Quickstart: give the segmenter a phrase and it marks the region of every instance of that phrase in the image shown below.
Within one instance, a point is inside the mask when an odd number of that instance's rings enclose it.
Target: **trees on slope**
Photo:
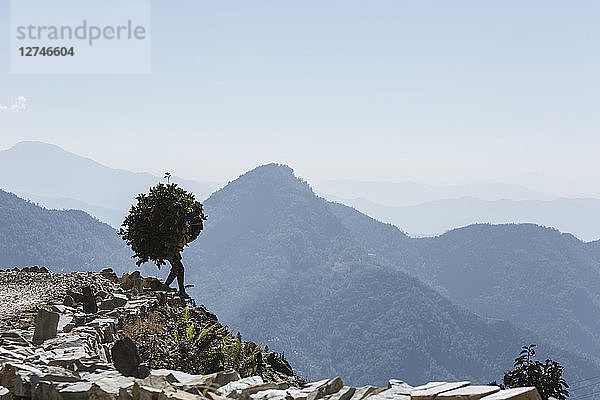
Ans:
[[[527,346],[523,346],[519,355],[514,362],[514,369],[505,373],[503,380],[504,385],[501,387],[511,388],[535,386],[543,399],[546,400],[552,397],[559,400],[565,400],[569,397],[568,384],[562,376],[563,370],[563,366],[557,362],[548,359],[543,363],[535,358],[535,350],[536,344]]]

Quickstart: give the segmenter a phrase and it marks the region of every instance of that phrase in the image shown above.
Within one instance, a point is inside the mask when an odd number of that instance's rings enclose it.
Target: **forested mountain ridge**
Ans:
[[[199,297],[221,315],[235,316],[246,301],[265,290],[279,286],[286,274],[313,267],[325,268],[339,258],[344,261],[358,261],[364,254],[349,232],[336,217],[330,214],[328,205],[316,197],[307,183],[294,177],[292,169],[286,166],[269,164],[250,171],[215,193],[203,203],[207,217],[204,233],[184,252],[184,264],[190,265],[188,276],[202,291]]]
[[[407,237],[394,226],[379,223],[347,207],[330,203],[316,196],[308,184],[294,176],[290,167],[272,164],[251,170],[217,192],[204,203],[209,218],[204,231],[184,254],[184,262],[189,268],[188,279],[196,285],[192,294],[217,312],[229,325],[242,329],[257,338],[271,338],[270,346],[277,351],[283,351],[302,373],[310,378],[330,374],[347,375],[353,384],[377,381],[377,377],[400,374],[407,380],[417,382],[429,379],[453,379],[461,375],[481,384],[500,377],[524,343],[538,341],[538,335],[518,328],[506,322],[478,316],[459,306],[404,272],[406,265],[422,262],[424,258],[418,240]],[[563,360],[573,376],[582,376],[599,367],[595,362],[540,343],[543,354]]]
[[[112,267],[119,271],[125,269],[133,264],[130,252],[112,227],[93,218],[84,212],[77,210],[47,210],[7,192],[0,190],[0,268],[4,269],[32,265],[43,265],[51,268],[60,268],[66,271],[74,271]]]
[[[344,224],[356,233],[355,239],[368,248],[374,262],[399,268],[419,278],[456,302],[476,312],[493,317],[507,319],[521,326],[539,333],[542,338],[571,350],[600,357],[600,242],[585,243],[569,234],[531,224],[509,224],[501,225],[479,224],[453,230],[437,237],[416,239],[408,237],[396,227],[377,221],[341,204],[332,204],[332,209]],[[373,232],[364,236],[359,232]]]

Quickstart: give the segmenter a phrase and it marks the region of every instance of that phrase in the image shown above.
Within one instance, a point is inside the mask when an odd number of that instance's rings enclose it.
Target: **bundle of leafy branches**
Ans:
[[[528,346],[523,346],[519,355],[514,362],[514,369],[505,373],[502,385],[497,385],[503,388],[511,388],[532,386],[536,387],[542,399],[547,400],[551,397],[560,400],[566,400],[569,395],[568,384],[562,376],[563,372],[563,367],[560,363],[548,359],[543,362],[535,359],[535,343]]]
[[[248,341],[243,341],[241,334],[219,323],[215,315],[209,312],[203,307],[174,307],[164,305],[144,315],[126,317],[122,331],[137,344],[141,356],[151,369],[171,369],[193,374],[208,374],[233,368],[243,377],[259,375],[267,382],[285,381],[295,386],[303,384],[304,380],[296,375],[283,355],[264,351],[261,345]]]

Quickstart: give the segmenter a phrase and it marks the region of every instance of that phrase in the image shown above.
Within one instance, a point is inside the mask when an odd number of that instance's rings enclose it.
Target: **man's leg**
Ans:
[[[178,268],[176,274],[177,274],[177,278],[180,294],[186,294],[184,282],[184,268],[182,262],[179,268],[178,266]]]
[[[171,286],[169,285],[173,282],[177,275],[176,274],[175,269],[176,269],[174,265],[172,263],[171,267],[170,272],[165,283],[166,286]]]

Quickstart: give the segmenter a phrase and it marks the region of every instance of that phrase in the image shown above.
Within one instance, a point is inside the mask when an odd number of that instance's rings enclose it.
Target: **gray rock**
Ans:
[[[433,397],[440,395],[442,393],[452,390],[464,387],[470,385],[470,382],[466,381],[460,382],[453,382],[449,383],[445,382],[431,382],[423,387],[415,387],[411,393],[411,399],[416,400],[428,400]],[[430,384],[430,388],[426,386]]]
[[[264,382],[261,376],[252,376],[228,383],[217,390],[217,394],[227,397],[233,392],[238,390],[240,391],[247,388],[258,385],[262,385]]]
[[[51,311],[59,313],[65,313],[66,309],[66,306],[57,304],[51,306]]]
[[[0,339],[13,345],[20,346],[29,347],[33,345],[26,339],[24,335],[26,332],[18,330],[12,330],[14,331],[4,332],[0,333]]]
[[[97,313],[98,309],[95,296],[93,294],[92,289],[90,286],[86,286],[82,288],[83,295],[83,299],[82,301],[83,305],[83,309],[85,313]]]
[[[236,390],[230,393],[227,397],[240,400],[249,400],[253,395],[267,391],[274,390],[282,390],[287,389],[289,385],[285,383],[278,384],[276,383],[262,383],[264,384],[253,385],[248,387],[241,390]]]
[[[323,393],[325,396],[337,393],[338,391],[342,389],[344,385],[343,381],[340,377],[336,377],[328,382],[324,389]]]
[[[338,392],[331,396],[329,400],[347,400],[351,399],[354,394],[356,390],[355,388],[344,386],[343,388],[338,391]],[[409,398],[410,400],[410,395]]]
[[[327,379],[315,382],[309,383],[301,389],[292,389],[288,391],[291,397],[298,400],[316,400],[335,393],[344,388],[342,379],[338,377],[331,380]]]
[[[162,390],[171,390],[171,391],[175,390],[171,382],[167,376],[161,375],[154,375],[152,374],[141,380],[139,379],[135,382],[140,386],[144,386],[161,389]]]
[[[83,295],[80,293],[75,292],[71,290],[67,290],[66,293],[67,296],[71,297],[74,301],[74,302],[81,303],[83,302]]]
[[[116,341],[111,350],[111,355],[115,368],[125,376],[141,378],[145,378],[144,373],[149,372],[147,369],[140,369],[142,361],[137,348],[134,342],[128,337],[123,338],[123,339]]]
[[[436,398],[442,400],[478,400],[484,397],[500,391],[500,388],[496,386],[479,386],[475,385],[473,386],[468,386],[439,394]]]
[[[73,320],[73,316],[71,315],[60,315],[59,320],[58,327],[57,325],[57,330],[63,332],[68,332],[74,327]],[[65,328],[68,324],[70,328],[65,329]]]
[[[355,392],[354,393],[351,398],[351,400],[362,400],[368,397],[372,394],[378,390],[379,389],[371,386],[366,386],[364,387],[356,388]]]
[[[118,283],[119,280],[118,277],[112,268],[105,268],[100,271],[100,275],[101,275],[108,280],[114,283]]]
[[[58,391],[59,389],[59,385],[49,382],[42,382],[37,385],[33,394],[33,400],[64,400],[61,396]]]
[[[256,393],[251,395],[250,400],[277,400],[290,399],[289,393],[285,390],[279,390],[275,389],[273,390],[267,390]]]
[[[166,287],[160,278],[156,277],[145,277],[147,278],[143,278],[143,287],[152,291],[161,291],[166,290]]]
[[[126,393],[128,389],[132,389],[134,384],[134,380],[135,379],[121,376],[108,378],[101,378],[93,382],[90,389],[87,392],[90,399],[106,400],[119,399],[122,393]]]
[[[141,294],[143,290],[143,279],[141,276],[140,271],[135,271],[129,274],[124,273],[120,280],[121,287],[125,290],[130,290],[134,288],[138,288]]]
[[[400,380],[390,380],[388,384],[388,389],[377,394],[370,396],[369,399],[376,400],[410,400],[413,387]]]
[[[87,400],[90,398],[88,393],[92,387],[92,383],[83,381],[77,383],[71,384],[67,384],[59,386],[58,392],[61,400]]]
[[[0,400],[10,400],[11,398],[10,393],[8,389],[2,386],[0,386]]]
[[[170,383],[186,383],[203,377],[203,375],[193,375],[189,374],[179,371],[164,369],[156,369],[151,371],[151,375],[156,376],[160,376],[164,377]]]
[[[489,400],[541,400],[541,397],[535,387],[524,387],[522,388],[517,388],[511,389],[501,390],[495,393],[485,397],[482,399]]]
[[[201,377],[175,386],[178,388],[191,393],[198,394],[202,394],[206,392],[207,388],[209,388],[213,391],[215,391],[219,388],[231,382],[237,381],[241,379],[236,370],[227,370],[211,374],[202,376]]]
[[[13,396],[18,397],[31,398],[43,372],[38,369],[28,365],[22,364],[5,364],[0,372],[0,385],[7,388]]]
[[[45,340],[50,339],[56,337],[58,325],[60,317],[58,313],[40,309],[37,314],[34,321],[35,325],[33,340],[35,343],[39,343]]]
[[[135,400],[158,400],[159,396],[164,393],[164,390],[156,387],[144,385],[139,382],[135,382],[132,391],[132,398]],[[174,389],[169,390],[174,392]]]
[[[181,390],[177,390],[173,392],[164,392],[159,396],[158,400],[206,400],[206,398],[200,395],[195,395]]]
[[[150,370],[148,366],[144,363],[143,363],[139,365],[137,369],[137,374],[136,376],[140,378],[145,378],[149,376],[150,374]]]
[[[72,371],[63,368],[53,367],[48,367],[42,372],[44,372],[40,379],[41,382],[60,383],[72,383],[80,381],[81,379],[78,374]]]
[[[120,294],[114,294],[113,297],[102,301],[100,304],[100,309],[105,310],[113,310],[119,307],[122,307],[126,305],[128,301],[127,296]]]
[[[21,354],[2,347],[0,347],[0,357],[8,360],[12,360],[20,362],[25,358],[25,356]]]

